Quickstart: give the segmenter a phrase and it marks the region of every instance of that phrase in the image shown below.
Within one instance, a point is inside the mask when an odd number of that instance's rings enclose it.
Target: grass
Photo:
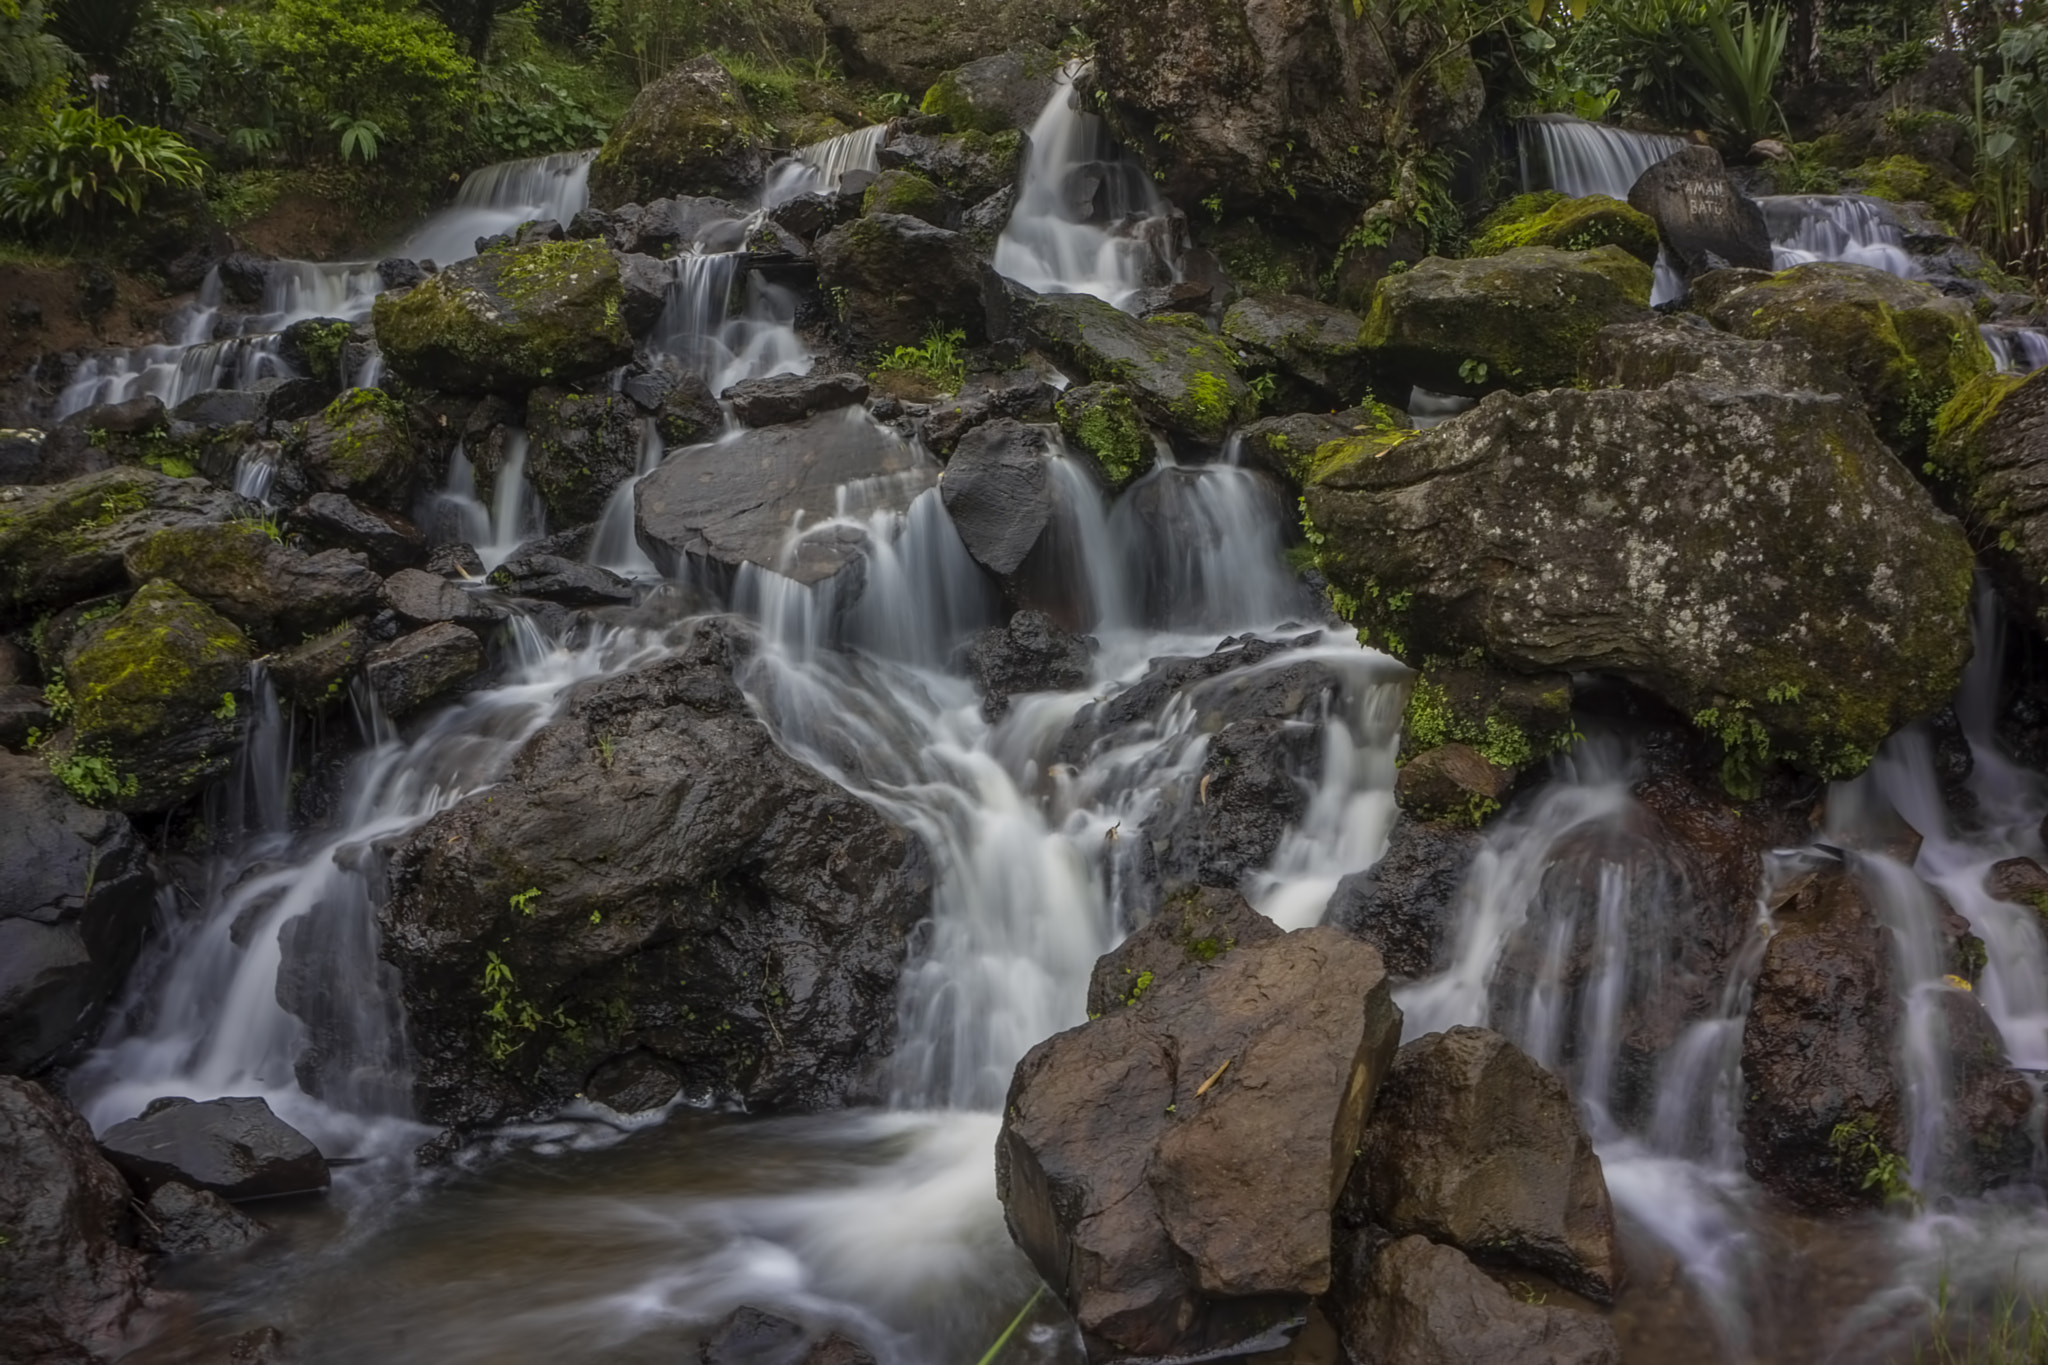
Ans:
[[[2010,1283],[1998,1289],[1986,1314],[1963,1310],[1959,1322],[1948,1282],[1944,1277],[1931,1318],[1931,1342],[1914,1348],[1913,1365],[2048,1365],[2048,1306]]]

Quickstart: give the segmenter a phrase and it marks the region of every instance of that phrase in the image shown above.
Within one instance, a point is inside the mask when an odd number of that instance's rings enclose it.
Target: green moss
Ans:
[[[1129,392],[1117,385],[1091,385],[1062,395],[1055,407],[1062,430],[1095,460],[1112,492],[1121,490],[1150,467],[1153,452],[1149,432]]]
[[[339,386],[341,379],[341,364],[343,349],[350,338],[352,329],[347,322],[336,321],[306,328],[300,340],[300,348],[311,376],[323,382]]]
[[[1928,163],[1906,155],[1895,155],[1881,160],[1868,162],[1846,173],[1849,180],[1861,183],[1864,194],[1894,202],[1915,202],[1928,204],[1952,229],[1964,221],[1976,204],[1976,195]]]
[[[1428,673],[1416,679],[1404,712],[1402,752],[1412,756],[1456,742],[1470,747],[1496,768],[1512,771],[1567,746],[1575,736],[1569,721],[1569,698],[1562,699],[1547,729],[1535,733],[1511,713],[1508,698],[1497,691],[1471,685],[1470,679],[1454,678],[1450,684],[1434,681]],[[1491,813],[1491,809],[1468,811],[1475,824]]]
[[[1645,263],[1654,265],[1660,245],[1655,221],[1620,201],[1601,194],[1571,199],[1553,190],[1517,196],[1481,222],[1472,246],[1471,256],[1494,256],[1520,247],[1544,246],[1579,252],[1606,245],[1617,246]]]
[[[2026,375],[1990,372],[1974,376],[1960,386],[1934,417],[1930,429],[1928,470],[1966,495],[1974,488],[1982,472],[1982,459],[1978,441],[1979,434],[2005,397],[2027,381]]]
[[[947,72],[926,91],[919,107],[921,113],[945,118],[957,132],[978,131],[991,134],[1005,131],[1005,120],[1000,111],[980,108],[967,96],[960,86],[955,72]]]
[[[922,176],[907,170],[890,170],[877,177],[862,196],[863,214],[884,213],[914,217],[943,227],[953,208],[943,190]]]
[[[166,580],[152,580],[75,656],[70,672],[80,735],[112,743],[149,738],[172,722],[174,708],[195,698],[208,711],[221,693],[242,684],[241,671],[252,652],[246,639],[234,625]]]

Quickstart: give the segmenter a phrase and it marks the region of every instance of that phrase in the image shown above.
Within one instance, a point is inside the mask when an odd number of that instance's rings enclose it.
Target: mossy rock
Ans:
[[[1469,254],[1476,257],[1495,256],[1520,247],[1541,246],[1576,252],[1613,244],[1654,268],[1660,246],[1656,221],[1621,201],[1602,194],[1570,199],[1554,190],[1517,196],[1480,222]]]
[[[2028,375],[1988,374],[1975,377],[1959,390],[1936,417],[1929,466],[1965,521],[1982,560],[2008,609],[2043,636],[2048,638],[2048,516],[2041,510],[2048,507],[2048,368]]]
[[[1867,162],[1845,173],[1845,179],[1861,184],[1864,194],[1896,203],[1925,203],[1952,229],[1962,224],[1976,204],[1978,198],[1950,172],[1938,169],[1927,162],[1905,155],[1894,155],[1878,160]]]
[[[1582,352],[1604,326],[1646,318],[1653,280],[1652,268],[1618,246],[1609,245],[1573,253],[1550,247],[1519,247],[1496,256],[1453,261],[1434,257],[1380,282],[1360,336],[1381,372],[1438,392],[1476,395],[1500,388],[1530,391],[1569,383],[1577,372]]]
[[[601,374],[629,360],[634,348],[623,319],[623,288],[615,256],[597,241],[562,241],[494,249],[450,267],[403,295],[380,295],[373,315],[380,347],[392,372],[421,388],[437,390],[523,392],[549,382],[571,383]]]
[[[1760,340],[1798,340],[1853,381],[1880,432],[1903,454],[1914,458],[1925,450],[1935,414],[1971,378],[1996,368],[1967,304],[1920,282],[1905,280],[1871,267],[1838,263],[1814,263],[1797,266],[1723,296],[1707,313],[1713,321],[1738,335]]]
[[[770,161],[771,129],[750,107],[740,86],[715,58],[705,54],[674,68],[640,91],[599,151],[588,180],[592,205],[605,209],[680,195],[745,199],[755,194]]]
[[[1263,368],[1273,377],[1271,394],[1283,408],[1323,408],[1356,400],[1363,394],[1367,381],[1367,351],[1360,339],[1362,320],[1354,314],[1298,295],[1262,294],[1240,298],[1227,309],[1221,323],[1221,334],[1241,349],[1247,368]]]
[[[376,608],[382,583],[361,554],[331,549],[311,556],[273,540],[267,528],[239,522],[228,526],[180,527],[158,531],[132,549],[124,559],[128,574],[138,584],[160,579],[172,583],[206,603],[263,644],[278,646],[295,642],[351,616]]]
[[[996,134],[1011,131],[1028,131],[1052,96],[1061,64],[1059,55],[1047,48],[1023,43],[1007,51],[977,59],[940,76],[927,90],[920,105],[922,113],[945,118],[955,131]]]
[[[228,620],[169,581],[155,580],[144,585],[121,611],[81,630],[65,653],[64,671],[74,704],[73,724],[51,766],[77,792],[90,785],[97,804],[129,811],[165,811],[196,795],[205,784],[229,771],[240,737],[239,712],[254,651],[248,639]]]
[[[1161,427],[1205,442],[1220,443],[1234,427],[1256,415],[1257,399],[1239,373],[1233,351],[1194,318],[1167,316],[1142,321],[1088,295],[1047,295],[1029,302],[1025,327],[1033,342],[1062,362],[1082,372],[1091,383],[1115,383],[1127,388],[1147,417]]]
[[[943,229],[957,227],[960,216],[960,206],[957,200],[944,189],[912,170],[884,170],[863,194],[862,207],[864,213],[900,214],[919,219]]]
[[[1404,760],[1451,745],[1467,746],[1493,768],[1511,773],[1568,745],[1576,735],[1571,713],[1572,692],[1569,677],[1561,673],[1526,677],[1431,659],[1413,685],[1405,709],[1400,752]]]
[[[1059,425],[1071,443],[1092,459],[1111,492],[1121,491],[1151,467],[1155,451],[1151,434],[1130,392],[1117,384],[1091,384],[1074,388],[1060,396],[1055,405]]]
[[[527,408],[528,452],[527,475],[546,510],[550,526],[579,526],[598,520],[614,489],[638,473],[641,441],[641,417],[637,405],[621,393],[580,394],[546,387],[531,394]]]
[[[1239,431],[1241,458],[1248,465],[1265,469],[1298,491],[1340,464],[1374,455],[1415,433],[1409,418],[1401,411],[1370,400],[1361,407],[1330,413],[1297,413],[1259,419]]]
[[[233,495],[198,478],[172,478],[141,466],[120,466],[58,484],[28,487],[14,501],[0,501],[0,624],[124,585],[123,556],[136,544],[166,527],[223,523],[238,514],[242,505]]]
[[[924,344],[930,335],[959,329],[968,345],[982,345],[1007,329],[1009,297],[1001,280],[965,236],[905,215],[874,212],[842,225],[820,237],[814,246],[821,285],[836,305],[845,335],[857,348],[881,352]]]
[[[378,388],[359,388],[346,391],[319,414],[307,420],[298,434],[299,458],[306,475],[317,489],[345,494],[368,503],[400,511],[409,510],[418,477],[420,458],[403,404]]]
[[[900,133],[881,149],[878,157],[885,170],[906,170],[915,172],[957,197],[963,205],[977,205],[989,196],[1017,185],[1025,147],[1023,135],[1014,131],[992,133],[977,131],[938,136]]]

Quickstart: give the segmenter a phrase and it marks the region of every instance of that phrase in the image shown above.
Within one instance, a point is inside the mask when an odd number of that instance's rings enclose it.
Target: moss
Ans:
[[[945,226],[952,213],[953,205],[944,191],[924,177],[908,170],[890,170],[877,177],[862,196],[863,214],[886,213],[914,217],[938,226]]]
[[[1644,263],[1654,265],[1660,245],[1655,221],[1620,201],[1601,194],[1571,199],[1553,190],[1517,196],[1480,223],[1470,254],[1477,257],[1495,256],[1520,247],[1544,246],[1579,252],[1606,245],[1616,245]]]
[[[122,466],[41,491],[15,502],[0,502],[0,614],[74,599],[98,585],[69,582],[66,565],[80,557],[94,556],[106,538],[102,532],[150,506],[163,481],[160,475],[143,467]],[[106,566],[118,577],[118,561]]]
[[[340,385],[342,351],[352,334],[350,323],[338,321],[305,328],[299,339],[299,347],[311,376],[325,383]]]
[[[129,553],[126,564],[132,576],[148,579],[159,578],[180,584],[202,580],[218,584],[241,582],[256,584],[269,572],[270,537],[262,530],[212,526],[176,527],[155,533]]]
[[[1953,229],[1964,221],[1976,204],[1976,195],[1928,163],[1906,155],[1896,155],[1880,160],[1868,162],[1846,173],[1846,178],[1861,185],[1865,194],[1893,202],[1926,203]]]
[[[1966,494],[1974,488],[1982,472],[1982,460],[1977,438],[2006,396],[2026,382],[2026,375],[1989,372],[1973,376],[1959,388],[1935,415],[1930,428],[1928,471]]]
[[[1220,432],[1228,429],[1237,413],[1230,386],[1222,376],[1212,371],[1202,370],[1191,375],[1186,383],[1184,397],[1172,405],[1175,413],[1192,427]]]
[[[1428,669],[1414,683],[1405,709],[1401,752],[1408,757],[1454,743],[1467,745],[1496,768],[1510,772],[1568,746],[1576,736],[1570,720],[1568,691],[1547,691],[1457,668]],[[1469,815],[1475,825],[1492,811],[1475,806],[1456,814]]]
[[[329,434],[325,463],[349,488],[374,484],[386,477],[395,453],[401,460],[410,455],[407,417],[403,404],[379,388],[354,388],[343,394],[324,409],[319,419]]]
[[[1062,430],[1095,460],[1112,492],[1121,490],[1150,467],[1153,452],[1149,433],[1129,392],[1117,385],[1091,385],[1062,395],[1055,407]]]
[[[1413,429],[1389,425],[1376,427],[1365,434],[1326,442],[1316,448],[1306,459],[1289,458],[1289,466],[1303,486],[1323,480],[1336,471],[1362,460],[1377,458],[1400,442],[1419,434]]]
[[[926,92],[919,106],[921,113],[945,118],[957,132],[979,131],[992,134],[1005,131],[1004,115],[1000,111],[978,107],[959,85],[956,72],[948,72],[941,76]]]

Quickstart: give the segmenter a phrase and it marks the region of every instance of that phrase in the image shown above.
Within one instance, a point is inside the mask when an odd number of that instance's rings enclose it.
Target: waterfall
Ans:
[[[1650,167],[1685,146],[1683,140],[1669,135],[1642,133],[1554,114],[1523,118],[1517,125],[1523,190],[1554,189],[1572,198],[1601,193],[1625,202],[1635,181]]]
[[[2000,371],[2012,373],[2029,373],[2048,365],[2048,328],[2006,324],[1983,324],[1979,329]]]
[[[1760,200],[1773,242],[1774,267],[1779,269],[1814,261],[1836,261],[1870,266],[1904,278],[1917,278],[1919,271],[1904,248],[1904,230],[1884,202],[1855,195],[1766,196]]]
[[[768,208],[811,193],[838,193],[849,173],[880,171],[879,150],[888,139],[889,127],[884,124],[869,126],[804,147],[771,167],[761,199]]]
[[[460,186],[453,204],[435,214],[402,244],[396,254],[445,265],[474,256],[476,239],[504,233],[527,221],[553,221],[566,226],[588,203],[588,176],[595,149],[496,163],[472,172]]]
[[[1030,153],[1016,205],[995,250],[995,269],[1005,276],[1040,292],[1087,293],[1127,309],[1142,288],[1178,279],[1173,220],[1142,167],[1115,147],[1101,118],[1083,111],[1072,86],[1077,72],[1071,66],[1061,71],[1052,96],[1029,132]]]

